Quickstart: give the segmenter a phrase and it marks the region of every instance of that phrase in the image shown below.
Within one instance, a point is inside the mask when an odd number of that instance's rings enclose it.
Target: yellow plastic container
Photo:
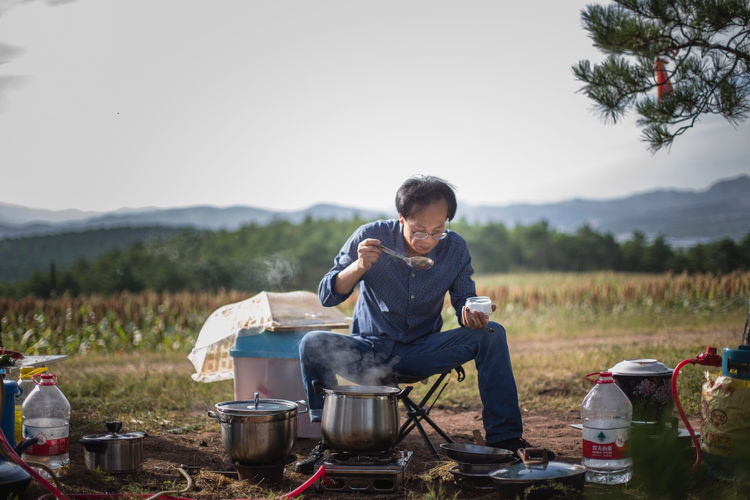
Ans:
[[[713,474],[719,476],[735,476],[741,472],[743,476],[750,477],[750,381],[707,372],[706,380],[702,388],[701,417],[702,424],[701,449],[705,460]]]

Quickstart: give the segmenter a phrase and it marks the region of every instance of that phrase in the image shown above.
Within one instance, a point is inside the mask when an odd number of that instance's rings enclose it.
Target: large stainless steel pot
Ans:
[[[298,411],[299,405],[307,406],[303,400],[295,402],[278,399],[258,399],[257,394],[255,400],[222,402],[215,405],[216,413],[209,411],[208,415],[220,421],[222,444],[233,460],[246,464],[259,464],[277,462],[287,457],[294,446],[297,430],[297,415],[308,412],[306,407],[303,411]]]
[[[142,432],[119,433],[122,422],[107,422],[106,427],[111,433],[85,436],[79,441],[84,447],[84,462],[86,469],[92,471],[98,469],[104,472],[115,474],[133,473],[141,470],[143,457],[142,446],[146,434]]]
[[[395,387],[381,386],[335,386],[331,388],[322,388],[319,384],[315,384],[318,391],[324,393],[324,405],[321,421],[321,434],[328,447],[335,450],[358,452],[372,452],[388,450],[397,444],[399,436],[399,424],[398,399],[410,391],[411,386],[401,390]]]

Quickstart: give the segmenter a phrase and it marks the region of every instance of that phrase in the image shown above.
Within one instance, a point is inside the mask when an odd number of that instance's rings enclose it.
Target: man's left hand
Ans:
[[[462,324],[466,327],[474,329],[479,329],[484,327],[487,325],[489,318],[482,313],[477,311],[473,311],[469,310],[465,305],[462,309]],[[492,303],[492,311],[494,312],[496,309],[496,305]]]

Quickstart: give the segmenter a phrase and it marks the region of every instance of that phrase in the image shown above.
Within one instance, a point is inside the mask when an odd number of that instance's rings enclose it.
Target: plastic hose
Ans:
[[[675,367],[671,382],[673,398],[679,413],[692,439],[696,452],[696,460],[694,464],[688,472],[689,475],[694,472],[701,463],[702,457],[700,444],[694,431],[688,420],[686,415],[679,400],[677,388],[677,377],[682,367],[688,364],[694,364],[698,361],[694,358],[690,358],[682,361]]]
[[[280,498],[292,498],[298,495],[306,490],[320,478],[322,481],[326,481],[325,472],[325,466],[321,465],[317,472],[310,478],[297,488],[291,492]]]

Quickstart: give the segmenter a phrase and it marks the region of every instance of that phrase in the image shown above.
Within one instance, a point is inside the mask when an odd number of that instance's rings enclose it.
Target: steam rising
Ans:
[[[282,289],[283,284],[292,280],[298,271],[298,266],[297,262],[280,255],[276,255],[263,260],[263,264],[266,268],[265,281],[271,289]]]
[[[317,337],[318,342],[308,343],[304,353],[306,362],[311,362],[329,369],[334,373],[360,385],[384,385],[384,379],[394,373],[394,366],[398,363],[398,358],[394,358],[387,361],[373,352],[362,353],[352,346],[347,336],[333,334]],[[332,375],[328,380],[322,382],[327,385],[335,385],[335,380]]]

